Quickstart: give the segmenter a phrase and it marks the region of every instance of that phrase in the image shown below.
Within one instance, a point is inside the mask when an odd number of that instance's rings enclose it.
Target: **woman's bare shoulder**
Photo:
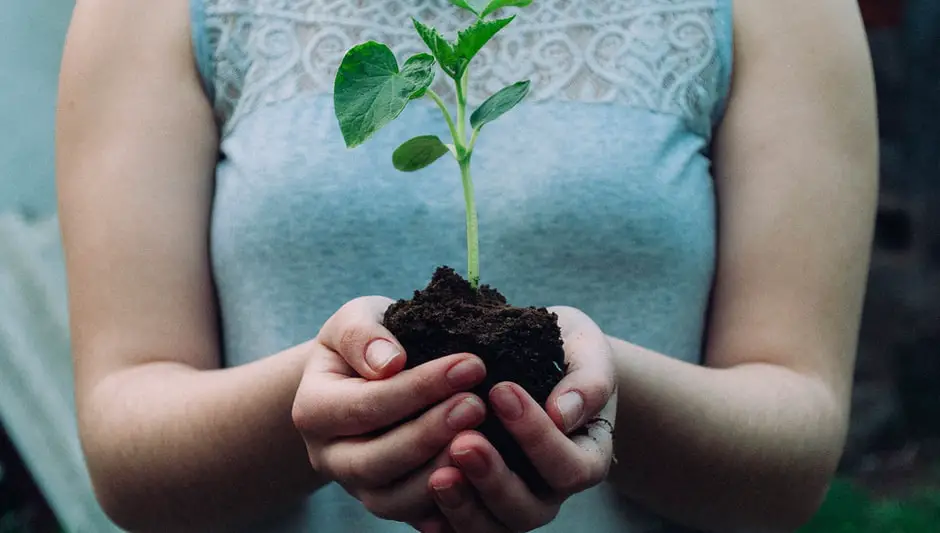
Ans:
[[[735,3],[735,65],[729,107],[716,137],[715,176],[720,206],[719,264],[709,337],[708,363],[725,368],[746,363],[772,363],[819,379],[837,404],[840,414],[845,414],[866,279],[877,192],[878,145],[873,75],[864,27],[856,1],[749,0]]]
[[[136,1],[118,0],[79,0],[75,7],[65,46],[59,81],[59,97],[56,121],[56,168],[60,218],[70,294],[69,300],[79,397],[92,385],[112,372],[146,362],[169,361],[203,368],[217,365],[214,304],[206,241],[218,140],[212,110],[203,93],[192,55],[187,0]]]

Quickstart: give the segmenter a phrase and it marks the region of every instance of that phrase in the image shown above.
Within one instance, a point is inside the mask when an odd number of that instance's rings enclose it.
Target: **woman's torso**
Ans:
[[[532,93],[522,104],[483,130],[475,151],[473,169],[480,223],[481,275],[517,305],[572,305],[585,311],[609,334],[689,362],[699,362],[715,259],[715,208],[708,149],[729,89],[732,32],[730,0],[537,0],[488,44],[471,66],[470,105],[519,79],[532,79]],[[403,174],[391,168],[391,153],[400,142],[420,134],[447,135],[446,126],[431,101],[413,101],[402,116],[358,149],[345,149],[332,108],[333,74],[347,48],[370,39],[389,44],[400,60],[425,49],[410,23],[411,15],[452,35],[468,21],[446,0],[192,0],[194,49],[222,134],[212,219],[211,252],[221,311],[225,361],[229,366],[247,363],[312,338],[327,317],[349,299],[370,293],[400,298],[425,285],[436,266],[444,263],[463,270],[466,258],[463,196],[456,164],[444,159],[417,173]],[[271,533],[409,531],[408,526],[374,519],[338,487],[330,485],[301,505],[251,529]],[[630,506],[604,485],[574,497],[545,531],[581,531],[589,526],[598,533],[656,531],[657,521]],[[450,96],[440,73],[434,88]]]

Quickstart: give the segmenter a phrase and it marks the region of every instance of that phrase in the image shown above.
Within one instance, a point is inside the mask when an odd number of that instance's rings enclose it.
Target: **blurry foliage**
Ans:
[[[940,489],[924,489],[905,499],[876,500],[849,481],[841,479],[833,483],[826,500],[818,513],[811,522],[801,529],[799,533],[936,533],[940,519]]]

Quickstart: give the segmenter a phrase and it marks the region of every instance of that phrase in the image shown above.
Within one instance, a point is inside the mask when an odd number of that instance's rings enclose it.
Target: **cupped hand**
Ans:
[[[486,371],[480,359],[470,354],[455,354],[403,371],[406,356],[402,347],[381,324],[383,314],[392,301],[379,297],[363,297],[347,303],[327,321],[315,339],[309,342],[311,354],[295,397],[292,413],[294,423],[305,440],[311,466],[318,472],[339,484],[374,514],[382,518],[407,522],[421,519],[435,513],[435,504],[427,489],[430,476],[435,469],[452,463],[446,448],[460,432],[474,427],[484,420],[485,408],[482,400],[466,391],[483,380]]]
[[[444,466],[434,471],[428,483],[443,517],[423,521],[416,528],[426,533],[503,533],[527,531],[543,526],[554,519],[564,501],[571,496],[598,484],[606,478],[613,456],[613,432],[616,414],[616,384],[611,346],[600,328],[582,312],[567,306],[549,309],[559,316],[569,371],[550,396],[544,407],[539,405],[517,384],[501,382],[490,390],[491,406],[509,432],[513,435],[550,488],[548,494],[534,494],[516,474],[509,470],[495,448],[477,431],[464,431],[454,439],[449,449],[454,466]]]

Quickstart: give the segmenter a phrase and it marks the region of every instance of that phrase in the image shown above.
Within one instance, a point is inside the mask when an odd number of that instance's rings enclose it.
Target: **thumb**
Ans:
[[[612,425],[616,411],[616,378],[611,345],[601,329],[583,313],[573,308],[556,307],[549,310],[558,314],[569,371],[554,389],[546,403],[546,411],[555,423],[564,433],[569,434],[595,417],[602,417]]]
[[[406,359],[404,348],[382,324],[384,313],[393,302],[391,299],[378,296],[368,296],[355,299],[345,304],[326,321],[317,337],[318,341],[327,348],[341,356],[351,368],[364,378],[371,380],[387,378],[401,371],[404,367]]]

